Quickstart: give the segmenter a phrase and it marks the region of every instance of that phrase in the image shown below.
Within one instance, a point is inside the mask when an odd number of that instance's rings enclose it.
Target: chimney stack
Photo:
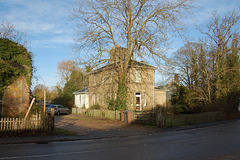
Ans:
[[[179,76],[180,75],[176,74],[174,76],[174,81],[178,83],[179,81]]]

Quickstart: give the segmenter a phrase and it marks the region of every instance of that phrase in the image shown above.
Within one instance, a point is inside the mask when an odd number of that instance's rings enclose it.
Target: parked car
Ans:
[[[44,111],[48,114],[50,114],[51,110],[50,106],[52,105],[50,104],[45,104],[46,109],[45,107],[46,110]],[[44,104],[42,104],[42,112],[44,109]]]
[[[69,109],[61,105],[51,105],[50,107],[50,111],[51,113],[51,108],[54,108],[54,111],[56,115],[65,114],[69,114]]]
[[[46,114],[50,114],[51,112],[51,104],[46,104],[46,108],[45,112]]]

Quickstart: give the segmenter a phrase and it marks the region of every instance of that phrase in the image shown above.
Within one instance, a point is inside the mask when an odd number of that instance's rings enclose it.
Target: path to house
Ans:
[[[72,114],[70,115],[66,115],[56,116],[55,119],[55,125],[57,128],[61,128],[67,130],[72,131],[78,134],[79,135],[87,135],[93,137],[102,137],[121,136],[136,135],[153,133],[158,131],[160,130],[156,127],[143,126],[135,125],[128,125],[119,121],[115,121],[102,118],[91,117],[83,115]]]

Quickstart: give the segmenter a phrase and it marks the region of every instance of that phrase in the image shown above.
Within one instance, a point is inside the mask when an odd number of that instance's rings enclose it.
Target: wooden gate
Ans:
[[[134,123],[138,124],[149,125],[156,125],[157,111],[135,111],[134,114]]]

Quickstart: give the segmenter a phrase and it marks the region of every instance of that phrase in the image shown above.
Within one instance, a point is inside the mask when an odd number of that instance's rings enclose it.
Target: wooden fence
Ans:
[[[133,122],[137,124],[150,125],[156,125],[157,111],[140,111],[142,112],[137,111],[133,113]]]
[[[22,118],[1,118],[0,121],[0,131],[4,131],[19,130],[32,130],[36,129],[49,130],[53,130],[54,128],[54,116],[50,115],[46,115],[44,120],[44,116],[40,115],[34,115],[31,117],[26,119]]]
[[[159,112],[161,111],[153,110],[155,111],[148,111],[134,112],[133,116],[133,122],[137,124],[147,125],[158,126],[162,128],[176,127],[181,126],[191,125],[195,124],[204,123],[222,120],[223,115],[222,112],[209,112],[194,114],[189,114],[169,115],[163,115]]]
[[[189,114],[171,115],[162,115],[158,118],[159,120],[159,127],[164,128],[174,127],[190,125],[202,123],[204,123],[216,121],[222,120],[223,114],[222,112],[206,112],[204,113],[193,114]]]

